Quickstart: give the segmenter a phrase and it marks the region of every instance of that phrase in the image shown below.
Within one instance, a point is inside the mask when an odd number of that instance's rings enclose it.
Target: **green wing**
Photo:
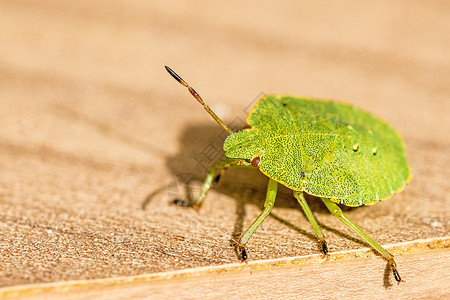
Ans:
[[[303,186],[306,192],[319,196],[337,199],[342,203],[349,206],[367,205],[389,197],[404,186],[409,179],[410,175],[409,166],[406,160],[404,147],[401,139],[398,135],[389,125],[369,114],[354,107],[337,102],[298,98],[294,97],[279,97],[280,102],[284,104],[294,121],[297,125],[302,146],[302,152],[306,177]]]

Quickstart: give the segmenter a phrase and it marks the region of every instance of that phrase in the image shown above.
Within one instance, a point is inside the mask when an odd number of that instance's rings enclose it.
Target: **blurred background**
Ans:
[[[266,179],[260,175],[234,172],[210,194],[200,214],[172,205],[168,185],[181,195],[187,178],[199,183],[223,139],[221,130],[188,93],[166,73],[164,65],[170,66],[195,88],[226,123],[245,119],[249,106],[263,93],[277,93],[341,100],[373,113],[390,123],[404,137],[414,176],[413,180],[403,193],[373,207],[350,210],[348,215],[381,244],[448,235],[448,181],[450,114],[450,3],[446,1],[380,1],[363,3],[352,1],[225,1],[43,1],[0,0],[0,223],[1,227],[0,286],[70,279],[94,278],[162,271],[237,261],[231,242],[259,213],[263,202]],[[249,244],[253,259],[317,253],[318,249],[309,224],[287,193],[274,210],[275,218],[269,218]],[[327,225],[330,251],[363,247],[344,226],[327,214],[320,205],[310,200],[320,222]]]

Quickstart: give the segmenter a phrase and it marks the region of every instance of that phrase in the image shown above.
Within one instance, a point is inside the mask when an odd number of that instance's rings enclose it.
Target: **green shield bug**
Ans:
[[[312,226],[324,253],[328,253],[325,237],[305,199],[303,193],[319,197],[332,214],[348,226],[383,257],[391,268],[396,281],[401,281],[393,255],[379,245],[343,214],[337,203],[353,207],[374,204],[389,197],[403,189],[411,177],[410,170],[405,153],[405,147],[401,138],[389,125],[368,113],[349,105],[337,102],[280,95],[270,95],[262,97],[254,106],[247,119],[247,125],[240,131],[234,132],[206,105],[198,93],[170,68],[166,66],[166,70],[196,98],[204,108],[228,134],[223,146],[226,156],[212,165],[204,181],[200,194],[193,205],[198,209],[204,200],[215,178],[231,167],[238,166],[256,167],[269,178],[267,193],[263,211],[239,239],[238,248],[244,261],[247,257],[246,244],[254,232],[269,214],[275,203],[278,182],[291,189]]]

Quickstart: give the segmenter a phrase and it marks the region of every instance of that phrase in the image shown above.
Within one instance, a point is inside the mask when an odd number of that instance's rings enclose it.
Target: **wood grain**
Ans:
[[[449,220],[450,136],[450,90],[448,82],[450,76],[449,3],[440,1],[380,1],[365,6],[352,1],[301,3],[286,1],[229,2],[188,1],[184,2],[111,0],[64,2],[52,0],[33,1],[5,0],[0,3],[0,286],[5,288],[26,285],[144,275],[221,266],[240,262],[232,243],[257,216],[262,208],[267,179],[255,170],[231,170],[210,193],[200,213],[171,204],[174,199],[186,196],[186,182],[196,192],[205,174],[205,169],[219,153],[224,134],[194,100],[168,75],[163,66],[169,65],[187,80],[228,124],[237,124],[245,118],[249,107],[261,92],[303,95],[344,100],[387,120],[404,138],[414,177],[403,192],[373,206],[344,210],[345,214],[382,245],[449,237]],[[319,250],[310,226],[288,189],[281,189],[273,211],[247,245],[251,262],[317,255]],[[318,200],[310,197],[308,201],[326,236],[331,253],[362,249],[367,246],[328,212]],[[429,289],[428,274],[420,271],[410,279],[421,293]],[[434,251],[426,258],[432,267],[444,258],[447,252]],[[436,298],[448,291],[448,286],[436,278]],[[387,292],[378,276],[374,282],[381,294]],[[314,281],[305,273],[301,275],[307,283]],[[373,271],[371,263],[358,267]],[[274,284],[261,277],[261,285]],[[325,267],[326,278],[335,274]],[[322,264],[309,267],[317,273]],[[377,266],[384,264],[382,258],[376,258]]]
[[[354,298],[377,297],[420,297],[424,295],[444,298],[450,294],[449,290],[440,288],[447,285],[450,278],[446,271],[450,266],[450,237],[409,242],[385,246],[389,251],[396,255],[398,261],[402,264],[405,277],[400,284],[394,281],[389,268],[384,268],[375,260],[376,256],[370,249],[362,249],[333,253],[324,258],[322,255],[315,255],[257,261],[244,264],[232,264],[134,276],[78,281],[57,282],[48,284],[27,285],[0,289],[0,297],[20,297],[26,299],[93,299],[120,299],[124,298],[139,299],[144,297],[165,299],[169,298],[186,299],[202,298],[207,299],[215,299],[224,295],[233,299],[258,297],[269,298],[287,297],[296,298],[299,293],[305,298],[315,298],[319,295],[326,298],[337,298],[350,295]],[[427,273],[427,285],[422,283],[418,273]],[[380,282],[376,278],[382,279],[384,289],[380,289]]]

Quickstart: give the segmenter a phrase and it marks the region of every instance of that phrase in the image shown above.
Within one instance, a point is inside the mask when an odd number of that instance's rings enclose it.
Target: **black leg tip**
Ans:
[[[174,204],[181,207],[187,207],[192,206],[188,203],[190,202],[183,199],[175,199],[174,201],[173,199],[173,204]]]
[[[399,284],[402,280],[399,274],[396,269],[391,270],[393,271],[393,274],[395,279]]]
[[[399,284],[402,280],[397,270],[396,265],[396,264],[393,257],[392,257],[388,260],[388,264],[391,268],[393,273],[394,278]]]
[[[220,173],[219,175],[218,175],[214,178],[214,182],[217,183],[218,183],[221,177]]]
[[[246,250],[244,249],[245,248],[241,249],[241,255],[243,261],[244,259],[244,261],[248,258]]]
[[[322,251],[326,256],[328,253],[328,249],[327,245],[325,241],[323,241],[322,244]]]

